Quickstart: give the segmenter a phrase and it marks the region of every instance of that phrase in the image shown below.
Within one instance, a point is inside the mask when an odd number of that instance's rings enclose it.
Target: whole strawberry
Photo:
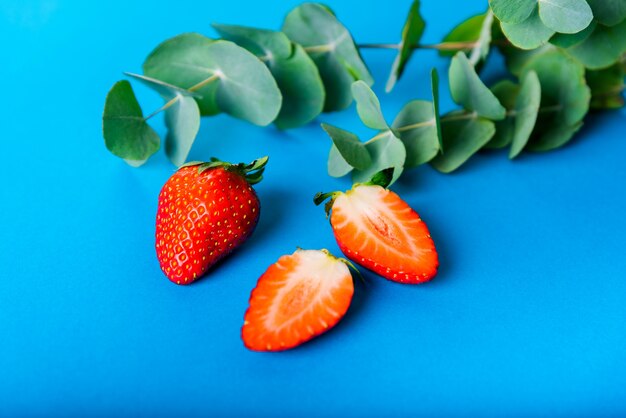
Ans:
[[[183,165],[164,185],[159,195],[156,225],[156,252],[162,270],[171,281],[177,284],[189,284],[207,272],[216,262],[230,253],[244,242],[252,234],[257,224],[261,205],[251,185],[260,182],[268,158],[264,157],[249,164],[232,164],[213,159],[209,163],[193,162]]]

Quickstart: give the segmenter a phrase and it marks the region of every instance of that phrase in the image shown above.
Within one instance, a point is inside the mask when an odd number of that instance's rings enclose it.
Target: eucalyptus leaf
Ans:
[[[394,131],[404,144],[406,151],[406,160],[404,166],[408,168],[416,167],[429,161],[436,156],[440,149],[440,142],[438,137],[433,103],[431,102],[419,100],[413,100],[406,104],[399,113],[392,124]]]
[[[514,132],[509,156],[512,160],[521,152],[526,145],[534,129],[540,107],[541,99],[541,85],[537,74],[531,70],[524,75],[521,81],[521,87],[515,101],[515,113]]]
[[[535,49],[546,43],[556,31],[545,26],[539,16],[538,9],[536,6],[527,19],[518,23],[513,23],[501,22],[501,28],[504,34],[511,43],[516,46],[523,49]]]
[[[439,78],[437,70],[434,67],[431,71],[431,88],[433,103],[433,109],[435,120],[436,131],[439,143],[439,148],[443,153],[443,145],[440,120],[439,103]]]
[[[183,34],[162,43],[149,55],[144,64],[144,72],[147,76],[158,79],[185,89],[198,92],[203,97],[198,102],[202,115],[210,115],[222,111],[238,118],[263,126],[273,122],[281,108],[282,98],[276,82],[267,67],[253,54],[231,42],[222,40],[214,41],[197,34]]]
[[[626,19],[626,1],[622,0],[587,0],[593,12],[594,18],[603,25],[610,26],[616,25]]]
[[[595,21],[592,21],[590,25],[582,31],[572,34],[567,34],[557,33],[550,39],[550,43],[551,43],[562,48],[569,48],[582,42],[588,38],[594,31],[597,25]]]
[[[449,70],[449,78],[451,94],[454,101],[468,111],[474,111],[480,116],[495,120],[503,119],[505,115],[505,109],[491,91],[486,87],[478,76],[475,70],[464,53],[458,52],[452,60]]]
[[[156,92],[164,98],[168,100],[174,97],[179,94],[189,96],[197,96],[197,93],[192,92],[164,82],[156,79],[141,75],[128,72],[125,72],[124,74],[135,79],[139,81]]]
[[[610,27],[602,25],[598,25],[590,36],[582,42],[566,50],[566,52],[584,64],[586,68],[595,69],[599,69],[608,67],[617,62],[626,51],[626,19],[620,24]]]
[[[585,0],[538,0],[540,18],[547,27],[559,33],[576,33],[581,31],[587,27],[591,22],[593,18],[593,14],[591,9]]]
[[[493,122],[475,115],[459,111],[448,114],[442,118],[442,130],[445,153],[437,155],[430,163],[437,170],[444,173],[448,173],[457,169],[486,144],[488,143],[495,133],[495,127]]]
[[[420,4],[420,0],[413,0],[406,20],[402,31],[401,40],[399,44],[398,53],[392,65],[391,71],[386,86],[386,91],[390,92],[399,78],[401,77],[406,65],[414,50],[414,46],[418,44],[423,34],[426,24],[419,12]]]
[[[515,116],[513,113],[515,106],[515,101],[519,93],[519,85],[509,80],[503,80],[491,87],[491,92],[495,95],[507,111],[507,116],[503,119],[495,122],[495,133],[491,140],[486,144],[484,148],[489,149],[500,149],[509,145],[513,139],[515,128]]]
[[[536,71],[541,87],[541,111],[537,120],[535,130],[528,144],[528,149],[533,150],[544,151],[558,147],[566,143],[577,130],[583,118],[589,109],[590,91],[584,80],[584,69],[581,64],[558,50],[554,50],[534,57],[525,66],[522,72],[522,79],[531,71]]]
[[[530,50],[524,50],[508,45],[499,47],[500,51],[504,56],[506,65],[509,71],[514,75],[518,77],[520,76],[524,66],[532,59],[537,56],[556,49],[554,45],[548,43],[538,48]]]
[[[287,16],[282,29],[293,42],[301,44],[316,64],[325,87],[326,95],[324,110],[329,111],[341,110],[349,106],[352,101],[351,86],[354,81],[362,80],[369,85],[373,85],[373,79],[361,57],[352,37],[348,31],[327,7],[314,3],[305,3],[293,9]]]
[[[382,170],[392,167],[394,168],[393,178],[390,184],[396,181],[402,173],[406,157],[406,151],[402,142],[389,130],[378,135],[364,144],[372,159],[372,163],[367,169],[361,170],[355,169],[352,173],[353,182],[358,183],[368,182],[375,174]]]
[[[200,125],[200,112],[198,106],[193,98],[188,96],[178,95],[177,102],[165,111],[165,121],[168,131],[166,138],[165,149],[167,156],[176,166],[180,166],[185,162],[197,135]]]
[[[601,70],[588,70],[586,73],[586,81],[591,90],[591,99],[590,106],[594,109],[614,109],[623,107],[625,103],[623,93],[625,86],[624,82],[625,72],[619,62],[612,66]]]
[[[368,151],[364,145],[355,134],[327,124],[322,124],[322,127],[333,141],[333,144],[337,149],[345,161],[352,167],[363,170],[368,168],[372,164],[372,160]]]
[[[160,139],[157,133],[147,124],[140,106],[136,98],[131,85],[127,80],[116,82],[107,95],[103,116],[103,134],[107,149],[115,155],[127,161],[130,165],[137,166],[142,164],[159,149]]]
[[[527,19],[533,11],[537,4],[537,0],[489,0],[489,5],[495,15],[500,21],[510,23],[519,23]]]
[[[316,65],[300,45],[293,44],[285,34],[281,32],[238,26],[213,24],[213,26],[222,37],[235,43],[256,55],[267,65],[275,79],[281,92],[283,99],[282,107],[278,116],[274,122],[281,129],[287,129],[303,125],[311,121],[322,112],[325,98],[325,90]]]
[[[446,56],[451,56],[460,51],[469,51],[469,61],[475,66],[480,62],[485,60],[489,52],[492,36],[493,14],[490,9],[487,13],[471,17],[458,25],[449,33],[444,37],[443,42],[450,44],[458,43],[462,44],[464,43],[473,44],[472,48],[461,48],[454,50],[441,50],[439,55]]]
[[[368,127],[378,130],[384,130],[389,128],[385,120],[380,107],[380,102],[375,94],[365,82],[360,80],[353,83],[351,88],[354,99],[356,102],[357,112],[362,122]]]
[[[341,177],[351,172],[354,168],[348,163],[347,163],[335,145],[333,144],[330,150],[327,165],[327,170],[329,175],[333,177]]]

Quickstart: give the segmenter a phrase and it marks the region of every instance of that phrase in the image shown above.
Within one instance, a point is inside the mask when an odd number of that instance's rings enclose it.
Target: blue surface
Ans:
[[[256,188],[263,204],[260,225],[250,241],[208,277],[187,288],[172,285],[160,271],[152,246],[157,194],[173,169],[161,152],[144,167],[135,170],[107,152],[100,133],[104,95],[124,71],[138,71],[146,54],[163,39],[189,30],[211,34],[210,21],[277,28],[294,2],[136,1],[3,0],[0,4],[3,98],[0,102],[3,185],[0,190],[0,416],[158,415],[263,416],[355,415],[416,416],[551,416],[626,415],[626,217],[625,110],[592,116],[576,139],[564,149],[547,154],[526,154],[511,163],[503,152],[482,153],[453,175],[442,175],[427,167],[416,168],[394,187],[427,221],[441,255],[441,273],[430,283],[419,286],[397,285],[366,272],[367,287],[358,284],[356,297],[345,319],[331,332],[292,351],[278,354],[253,353],[244,348],[238,336],[249,294],[260,274],[281,255],[300,247],[338,249],[322,210],[310,203],[314,192],[349,188],[348,179],[330,179],[324,171],[329,142],[317,123],[285,133],[272,128],[260,128],[223,116],[204,120],[191,159],[205,159],[216,154],[226,160],[247,161],[267,153],[271,158],[265,180]],[[388,119],[410,98],[429,98],[429,67],[436,66],[442,75],[443,111],[453,108],[447,94],[447,62],[429,51],[417,53],[393,94],[381,94],[393,54],[389,51],[366,51],[364,57],[374,74]],[[362,1],[358,11],[349,0],[332,0],[331,5],[360,42],[396,42],[409,2]],[[436,43],[455,22],[484,9],[486,2],[422,2],[428,26],[424,41]],[[365,135],[353,109],[319,118]],[[157,96],[135,84],[145,113],[159,106]],[[497,77],[498,62],[487,73]]]

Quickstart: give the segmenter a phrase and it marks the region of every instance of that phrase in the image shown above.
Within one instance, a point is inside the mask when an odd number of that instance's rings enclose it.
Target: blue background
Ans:
[[[175,169],[160,152],[138,170],[107,153],[100,133],[104,96],[123,71],[139,71],[143,59],[161,40],[189,30],[212,35],[211,21],[276,28],[296,1],[134,1],[4,0],[0,3],[1,81],[0,284],[0,415],[126,415],[299,416],[316,415],[547,416],[626,415],[626,217],[625,110],[592,115],[574,141],[557,152],[524,155],[511,163],[504,152],[481,153],[452,175],[443,175],[426,166],[412,170],[394,187],[427,221],[441,256],[440,274],[430,283],[419,286],[398,285],[366,272],[367,286],[357,283],[355,299],[345,319],[331,332],[294,350],[277,354],[253,353],[244,348],[238,336],[249,294],[260,274],[281,255],[300,247],[338,249],[322,209],[310,203],[314,192],[349,188],[349,179],[330,179],[325,172],[329,141],[317,123],[323,120],[368,136],[353,110],[321,116],[317,122],[288,132],[256,127],[223,115],[204,120],[190,159],[205,159],[215,155],[227,160],[248,161],[265,154],[271,157],[264,181],[256,188],[263,204],[260,225],[248,243],[197,284],[183,288],[170,283],[160,271],[154,252],[154,227],[158,190]],[[428,73],[434,65],[442,76],[443,111],[454,108],[447,94],[447,62],[431,51],[417,52],[395,91],[387,96],[382,91],[394,52],[369,50],[364,53],[389,120],[408,99],[430,97]],[[397,42],[408,2],[331,0],[330,4],[359,42]],[[428,24],[423,42],[436,43],[456,23],[484,9],[487,1],[425,1],[422,10]],[[146,114],[160,105],[160,98],[134,83]],[[491,82],[502,75],[501,59],[495,55],[485,77]],[[160,116],[155,129],[165,134]]]

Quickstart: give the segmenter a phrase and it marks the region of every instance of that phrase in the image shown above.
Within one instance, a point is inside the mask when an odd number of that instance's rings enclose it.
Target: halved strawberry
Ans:
[[[328,198],[332,199],[326,205],[327,212],[332,209],[330,220],[337,242],[341,250],[348,258],[390,280],[398,282],[415,284],[427,281],[436,275],[438,264],[438,257],[433,240],[426,225],[412,208],[395,193],[378,184],[388,182],[388,176],[384,175],[384,180],[378,179],[366,184],[356,184],[347,193],[336,192],[317,195],[314,203],[318,204]]]
[[[352,278],[345,260],[338,259],[325,250],[299,250],[292,254],[283,256],[259,278],[256,288],[252,291],[242,330],[242,340],[247,348],[257,351],[280,351],[295,347],[332,328],[345,314],[350,304],[354,290]]]

